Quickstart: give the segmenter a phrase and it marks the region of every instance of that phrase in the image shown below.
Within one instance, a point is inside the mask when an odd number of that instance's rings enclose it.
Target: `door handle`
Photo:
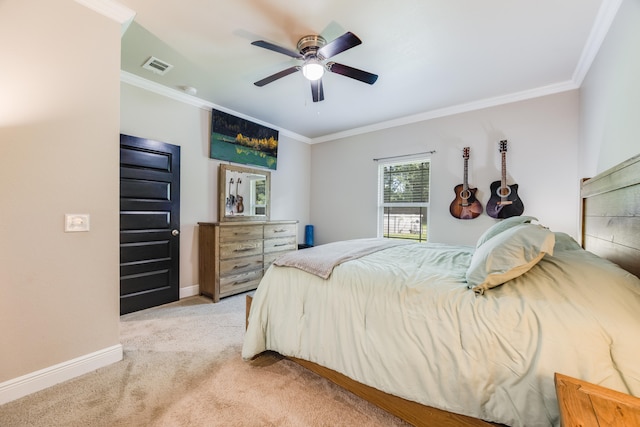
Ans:
[[[172,230],[171,234],[174,236],[178,236],[180,234],[179,230],[175,229],[173,230]]]

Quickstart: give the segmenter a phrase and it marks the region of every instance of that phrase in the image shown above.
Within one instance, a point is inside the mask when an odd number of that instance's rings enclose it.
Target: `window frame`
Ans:
[[[414,239],[421,243],[425,243],[429,241],[429,228],[431,212],[430,206],[431,194],[431,174],[433,165],[431,156],[420,155],[400,158],[390,158],[386,160],[378,160],[378,185],[377,212],[378,217],[377,226],[377,235],[379,238],[402,239],[397,237],[385,237],[384,221],[385,217],[385,208],[392,207],[424,208],[426,212],[424,216],[426,224],[426,234],[424,239]],[[384,202],[384,173],[385,167],[396,165],[414,164],[413,163],[429,163],[428,184],[428,202],[407,202],[403,203],[395,202]]]

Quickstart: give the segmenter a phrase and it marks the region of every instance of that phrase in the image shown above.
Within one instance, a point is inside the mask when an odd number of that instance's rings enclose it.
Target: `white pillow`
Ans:
[[[477,241],[476,248],[480,247],[484,243],[491,238],[503,232],[512,227],[526,223],[530,223],[533,221],[538,221],[538,219],[534,217],[530,216],[513,216],[500,221],[493,225],[483,233]]]
[[[555,241],[555,236],[553,232],[537,224],[521,224],[508,229],[488,240],[474,252],[471,262],[466,274],[468,287],[473,289],[476,293],[482,294],[487,290],[500,285],[525,273],[530,269],[547,253],[552,255]]]

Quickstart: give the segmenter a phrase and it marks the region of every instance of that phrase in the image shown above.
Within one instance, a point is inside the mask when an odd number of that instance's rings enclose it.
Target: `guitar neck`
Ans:
[[[464,164],[463,183],[463,191],[465,191],[465,193],[468,189],[468,159],[466,158],[464,158]]]
[[[499,190],[500,202],[501,206],[513,203],[507,198],[511,193],[511,189],[507,186],[506,173],[506,163],[507,141],[505,140],[500,142],[500,150],[502,161],[501,182],[501,186]]]
[[[504,151],[500,154],[502,154],[502,160],[501,181],[501,186],[502,190],[507,188],[506,179],[506,152]],[[502,197],[502,200],[505,201],[507,197]]]

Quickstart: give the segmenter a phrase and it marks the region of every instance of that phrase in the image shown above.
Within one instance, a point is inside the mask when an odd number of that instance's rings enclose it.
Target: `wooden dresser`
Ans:
[[[265,222],[219,222],[213,223],[199,222],[199,279],[200,293],[212,298],[215,303],[221,298],[254,289],[257,287],[265,271],[278,256],[290,251],[297,250],[297,221],[269,221]]]
[[[629,427],[635,427],[640,425],[640,398],[632,396],[584,381],[556,373],[555,382],[562,424],[563,427],[600,427],[604,426]]]

